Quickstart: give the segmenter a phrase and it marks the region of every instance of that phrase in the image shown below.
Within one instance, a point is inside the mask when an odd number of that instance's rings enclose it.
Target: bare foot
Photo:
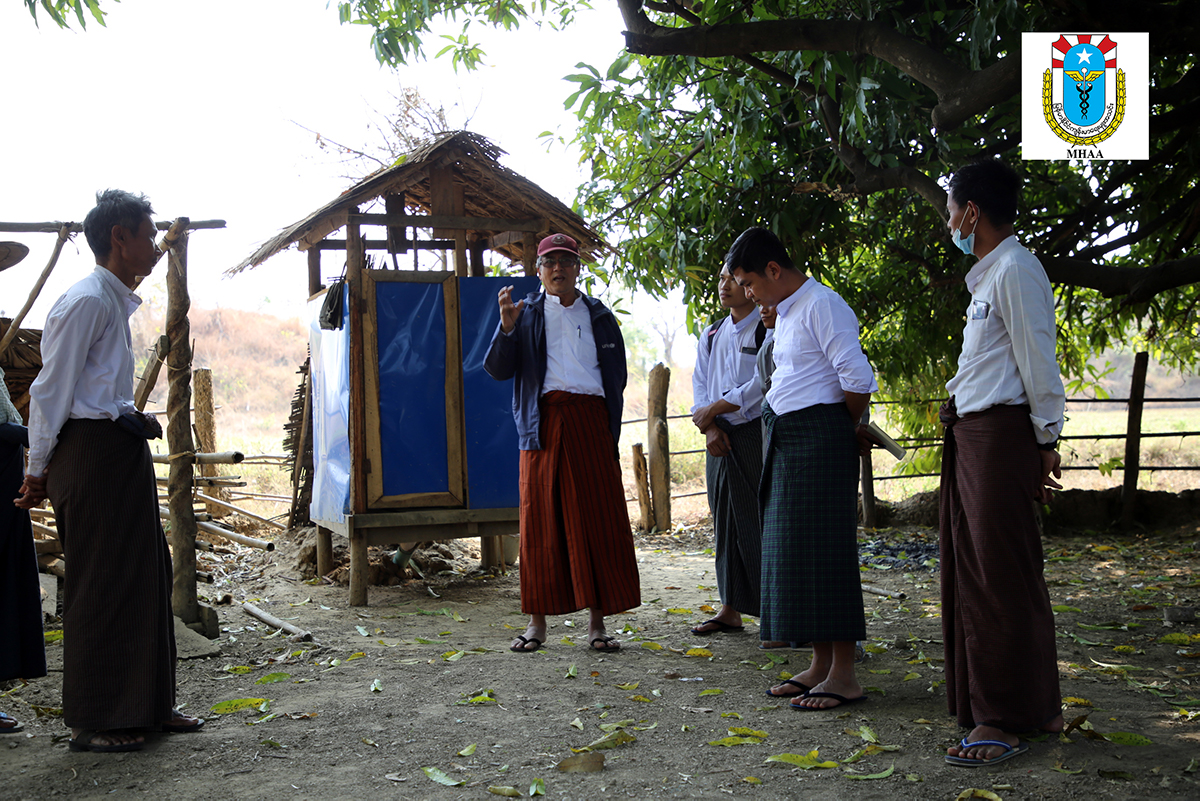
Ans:
[[[861,698],[863,694],[862,686],[856,681],[835,680],[831,677],[812,687],[811,693],[827,693],[841,696],[849,700]],[[823,697],[814,697],[806,695],[790,702],[791,706],[798,708],[821,709],[831,709],[843,704],[835,698]]]
[[[1046,724],[1041,727],[1041,731],[1056,733],[1063,731],[1065,724],[1063,716],[1060,714]]]
[[[105,746],[136,744],[145,743],[145,736],[125,730],[97,731],[90,740],[90,745]],[[78,739],[85,729],[72,728],[72,739]]]
[[[971,746],[971,743],[984,740],[992,740],[1004,742],[1015,748],[1020,744],[1018,737],[991,726],[980,725],[971,731],[965,739],[968,744],[968,748],[962,748],[958,745],[947,748],[947,755],[966,759],[973,759],[987,762],[1008,752],[1004,748],[994,745]],[[1062,720],[1060,716],[1059,720],[1060,728]]]

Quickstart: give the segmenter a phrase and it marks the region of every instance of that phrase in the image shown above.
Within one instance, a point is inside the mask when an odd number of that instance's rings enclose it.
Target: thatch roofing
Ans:
[[[231,275],[256,266],[295,243],[305,250],[346,225],[350,207],[361,207],[385,195],[403,193],[408,207],[432,213],[430,172],[434,168],[452,166],[456,182],[466,186],[464,213],[465,217],[516,220],[543,219],[547,228],[539,234],[564,233],[576,238],[585,260],[594,260],[608,247],[599,234],[568,207],[532,182],[500,164],[498,160],[505,152],[484,137],[467,131],[441,133],[435,140],[403,157],[394,165],[371,174],[335,199],[267,241],[241,263],[226,272]],[[525,254],[518,237],[513,242],[491,243],[492,249],[515,261],[522,260]],[[488,230],[489,237],[503,232]]]
[[[24,417],[28,417],[28,401],[27,394],[30,386],[38,374],[42,365],[40,346],[42,331],[25,328],[21,328],[0,358],[0,367],[4,372],[4,378],[13,402]],[[7,318],[0,318],[0,339],[5,335],[12,321]]]

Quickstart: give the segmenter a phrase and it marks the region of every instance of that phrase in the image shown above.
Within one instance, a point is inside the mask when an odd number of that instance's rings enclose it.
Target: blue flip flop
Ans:
[[[944,760],[951,765],[970,768],[997,764],[1029,751],[1028,745],[1021,743],[1014,747],[1002,741],[994,740],[979,740],[968,743],[965,737],[960,742],[959,747],[964,750],[971,747],[986,745],[998,746],[1006,749],[1005,753],[989,760],[974,759],[947,755]]]
[[[840,702],[836,705],[831,707],[819,708],[801,706],[797,706],[793,703],[788,703],[792,710],[805,712],[820,712],[831,711],[855,703],[861,702],[867,700],[867,695],[863,695],[859,697],[851,699],[838,694],[825,692],[815,692],[811,691],[799,697],[806,698],[831,698]]]

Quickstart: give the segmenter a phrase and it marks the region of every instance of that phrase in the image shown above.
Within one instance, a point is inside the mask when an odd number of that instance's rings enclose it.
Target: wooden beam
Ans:
[[[400,253],[407,253],[409,249],[409,241],[407,236],[405,223],[399,222],[400,218],[408,216],[405,212],[405,193],[389,194],[385,197],[385,223],[388,227],[388,251],[393,254]],[[359,215],[359,218],[372,215]]]
[[[349,345],[349,423],[348,439],[350,451],[350,488],[351,514],[365,512],[367,492],[365,464],[366,451],[364,367],[364,317],[367,312],[364,308],[364,285],[365,257],[358,223],[351,222],[346,225],[347,241],[347,279],[349,306],[347,318]],[[351,216],[357,215],[355,207],[349,210]]]
[[[82,232],[82,223],[73,222],[65,223],[57,222],[23,223],[0,222],[0,232],[25,233],[58,233],[64,226],[68,227],[71,234]],[[226,227],[226,222],[222,220],[189,221],[187,223],[187,230],[208,229],[222,229]],[[157,230],[168,230],[174,221],[163,221],[155,222]]]
[[[430,206],[432,214],[436,216],[452,216],[456,215],[454,185],[454,169],[450,165],[431,168],[429,172],[430,198]],[[455,231],[445,228],[435,227],[432,231],[433,238],[449,238],[454,236]]]
[[[354,217],[361,225],[380,225],[474,231],[526,232],[537,233],[547,229],[548,222],[544,219],[521,219],[485,218],[443,214],[433,215],[416,215],[401,213],[395,215],[389,214],[361,214]]]
[[[407,243],[408,247],[425,250],[452,250],[456,244],[454,239],[435,239],[433,240],[420,240]],[[346,240],[326,239],[310,249],[342,251],[347,249]],[[369,240],[363,239],[362,243],[364,250],[388,250],[389,245],[387,240]]]
[[[536,252],[538,243],[538,239],[535,234],[527,233],[522,239],[522,249],[523,255],[522,262],[525,276],[533,276],[537,274],[537,256]]]

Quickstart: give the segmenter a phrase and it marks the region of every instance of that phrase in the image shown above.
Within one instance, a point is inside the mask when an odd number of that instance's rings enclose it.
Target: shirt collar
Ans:
[[[565,310],[574,310],[576,303],[580,302],[583,294],[576,290],[576,300],[568,307],[563,307],[560,299],[555,295],[549,293],[545,293],[546,302],[551,304],[556,305]]]
[[[802,285],[788,297],[781,301],[776,306],[777,317],[786,317],[788,312],[795,304],[798,299],[804,294],[811,290],[815,280],[809,275]]]
[[[756,325],[760,317],[759,307],[755,306],[750,313],[745,316],[741,321],[733,324],[733,330],[737,333],[741,333],[749,325]],[[732,323],[732,315],[731,320]]]
[[[989,268],[1005,253],[1018,244],[1015,234],[1005,239],[983,258],[978,261],[966,275],[965,282],[968,292],[973,293]]]
[[[143,303],[142,299],[133,290],[128,287],[113,273],[101,265],[97,265],[95,269],[104,285],[126,304],[126,315],[130,315]]]

